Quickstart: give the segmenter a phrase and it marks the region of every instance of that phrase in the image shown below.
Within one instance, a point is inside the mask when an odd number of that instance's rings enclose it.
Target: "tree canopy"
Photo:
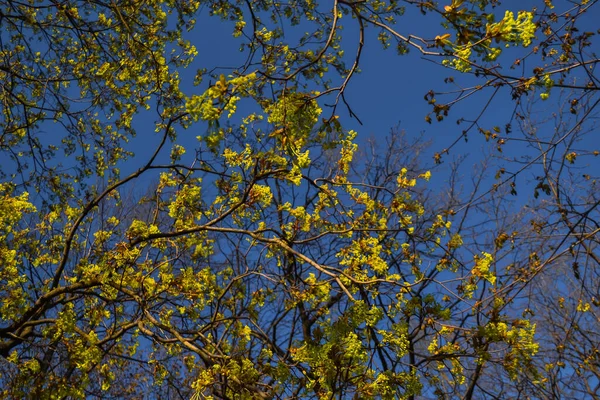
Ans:
[[[597,251],[599,226],[597,112],[599,83],[596,0],[521,3],[481,0],[424,1],[400,0],[316,0],[14,1],[0,1],[0,342],[0,392],[3,398],[112,398],[235,399],[600,398],[600,256]],[[429,107],[422,117],[424,136],[395,129],[372,140],[360,128],[360,103],[347,96],[364,63],[365,47],[387,48],[386,57],[435,66],[431,89],[414,97]],[[231,37],[209,39],[239,46],[236,65],[216,66],[198,48],[208,32],[201,28],[216,19],[229,28]],[[467,141],[481,141],[489,150],[474,169],[455,158]],[[439,125],[454,139],[442,147],[426,132]],[[387,80],[414,80],[400,72]]]

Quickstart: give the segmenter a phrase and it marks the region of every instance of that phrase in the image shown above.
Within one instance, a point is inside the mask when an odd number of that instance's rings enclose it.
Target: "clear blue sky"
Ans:
[[[477,78],[458,73],[425,59],[413,48],[409,55],[398,56],[394,48],[384,50],[377,40],[378,30],[369,27],[361,60],[361,73],[355,75],[346,91],[346,97],[363,124],[352,118],[342,103],[337,111],[345,128],[357,130],[359,144],[372,136],[383,141],[392,127],[398,126],[412,136],[423,134],[425,138],[432,140],[431,152],[423,160],[424,165],[433,165],[432,154],[448,147],[458,139],[468,123],[456,124],[459,118],[473,120],[481,111],[492,93],[490,89],[457,103],[445,121],[428,124],[423,119],[431,109],[423,97],[429,90],[446,91],[481,83]],[[181,73],[184,91],[189,94],[200,93],[207,87],[208,79],[199,88],[191,85],[196,68],[206,68],[225,67],[218,72],[227,74],[246,60],[246,53],[239,52],[240,40],[232,37],[233,24],[208,15],[208,10],[203,10],[196,26],[188,38],[197,48],[199,53],[193,65]],[[467,142],[461,140],[434,170],[434,184],[438,185],[447,179],[451,162],[459,158],[463,160],[464,183],[468,189],[471,171],[493,152],[495,146],[485,140],[475,127],[469,133]],[[422,15],[417,8],[408,7],[405,15],[398,18],[397,30],[402,34],[414,34],[429,38],[445,32],[435,14]],[[499,91],[479,122],[481,127],[487,129],[497,126],[503,128],[511,119],[515,105],[508,87]],[[158,140],[158,133],[151,141],[147,132],[153,132],[152,119],[137,119],[138,138],[131,145],[139,155],[151,150]],[[347,16],[342,18],[345,54],[351,64],[356,51],[358,34],[356,21]],[[503,135],[509,142],[502,157],[519,158],[530,153],[515,121],[511,135]],[[558,93],[554,93],[546,102],[537,101],[537,108],[542,118],[546,109],[549,116],[559,109]],[[198,124],[178,138],[192,147],[197,145],[195,137],[204,133],[205,128]],[[494,11],[500,18],[509,9],[533,7],[533,2],[505,2]],[[519,196],[523,202],[531,193],[530,182],[536,172],[528,171],[519,178],[520,187],[527,187],[527,197]],[[508,49],[504,63],[528,52],[532,49]],[[583,148],[600,147],[600,138],[589,137]],[[505,166],[508,172],[515,172],[522,166],[513,163]],[[588,15],[586,24],[591,28],[595,26],[593,15]],[[455,77],[455,84],[444,83],[444,78]],[[135,169],[138,163],[130,163],[122,170]],[[454,96],[439,97],[439,101],[450,101]],[[490,188],[496,181],[490,178],[485,187]],[[557,11],[568,3],[557,3]],[[543,129],[554,129],[549,123]],[[332,99],[321,100],[322,105]],[[514,74],[518,75],[521,71],[515,69]],[[534,67],[530,65],[524,69],[529,70]],[[324,106],[324,115],[329,110]],[[589,166],[596,169],[597,163]]]

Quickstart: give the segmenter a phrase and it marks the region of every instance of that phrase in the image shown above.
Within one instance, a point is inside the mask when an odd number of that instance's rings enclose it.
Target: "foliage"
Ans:
[[[598,104],[592,31],[581,33],[577,23],[597,2],[570,3],[572,8],[558,14],[549,0],[530,10],[509,11],[488,0],[452,1],[451,5],[416,1],[250,1],[174,0],[150,2],[127,0],[119,2],[29,0],[23,3],[0,1],[0,78],[1,82],[0,191],[0,387],[5,398],[138,398],[142,394],[155,398],[438,398],[504,396],[518,390],[561,397],[583,392],[584,384],[598,376],[597,325],[598,296],[592,285],[577,288],[577,301],[535,290],[536,305],[528,307],[520,294],[537,286],[551,264],[571,265],[576,282],[581,281],[580,260],[586,258],[586,270],[597,283],[596,194],[591,189],[580,203],[571,201],[583,192],[563,188],[560,174],[587,157],[598,155],[574,148],[579,134]],[[515,194],[517,173],[498,172],[498,183],[484,193],[459,198],[454,189],[432,201],[427,181],[436,175],[414,159],[422,148],[394,131],[383,150],[368,146],[340,115],[343,106],[356,117],[344,94],[359,69],[369,28],[386,49],[393,43],[401,55],[415,50],[457,78],[477,82],[471,87],[458,86],[455,99],[441,103],[447,94],[430,91],[424,98],[433,108],[426,121],[444,121],[458,102],[479,94],[508,87],[517,107],[524,108],[563,89],[573,90],[569,108],[576,121],[573,129],[546,140],[527,132],[528,143],[542,148],[540,155],[524,167],[545,169],[533,194],[553,195],[553,201],[539,201],[537,224],[504,218],[500,228],[484,223],[480,237],[469,223],[497,211],[483,209],[495,201],[507,202],[501,191],[510,183]],[[230,23],[245,59],[235,70],[195,68],[207,55],[198,53],[194,39],[204,21],[212,17]],[[474,128],[501,153],[507,141],[497,126],[486,130],[481,119],[489,101],[475,120],[460,117],[464,139]],[[425,35],[399,33],[405,13],[417,11],[431,22]],[[572,323],[559,357],[546,353],[566,317],[583,323]],[[565,363],[583,379],[569,387],[559,380]],[[565,315],[536,335],[557,303]],[[348,58],[346,29],[357,33],[356,55]],[[516,74],[513,69],[530,60],[540,66]],[[529,114],[516,113],[523,132]],[[140,141],[154,144],[151,154],[144,154]],[[559,160],[549,155],[569,142]],[[434,156],[437,163],[451,151],[449,147]]]

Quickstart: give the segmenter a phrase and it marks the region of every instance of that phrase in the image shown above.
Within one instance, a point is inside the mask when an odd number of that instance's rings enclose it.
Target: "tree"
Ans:
[[[586,99],[574,109],[570,107],[575,92],[561,92],[557,101],[562,106],[549,117],[539,113],[539,105],[532,101],[520,127],[542,155],[530,168],[538,175],[533,180],[534,190],[533,197],[521,215],[527,226],[522,226],[513,251],[522,254],[519,258],[526,259],[535,254],[539,264],[537,275],[528,286],[524,297],[528,303],[527,309],[533,320],[537,321],[540,350],[537,362],[539,368],[547,371],[542,385],[532,385],[528,378],[523,380],[521,390],[545,398],[597,398],[599,393],[598,378],[598,299],[598,257],[597,253],[598,205],[596,192],[597,180],[594,161],[598,155],[594,133],[596,126],[595,118],[581,117],[593,111],[593,95]]]
[[[555,12],[549,0],[535,10],[499,13],[499,2],[454,1],[449,5],[427,2],[343,1],[321,4],[312,1],[274,2],[269,1],[55,2],[33,1],[26,3],[0,2],[0,20],[7,30],[0,34],[2,92],[0,215],[0,319],[0,377],[4,398],[154,397],[159,398],[476,398],[528,392],[533,396],[597,395],[598,388],[589,386],[598,375],[595,278],[579,288],[575,312],[569,333],[559,332],[563,322],[552,323],[536,341],[539,323],[554,321],[549,311],[566,300],[545,298],[543,289],[525,297],[523,292],[540,286],[550,263],[559,263],[581,282],[581,257],[586,258],[585,270],[595,274],[595,191],[576,201],[583,191],[563,187],[565,168],[589,154],[573,147],[595,112],[598,81],[594,73],[593,32],[580,33],[594,1],[571,4],[568,11]],[[475,118],[462,114],[458,122],[467,126],[452,147],[436,152],[434,160],[439,163],[475,129],[498,149],[490,161],[499,167],[497,184],[486,188],[487,167],[474,176],[474,190],[463,195],[452,183],[444,196],[426,187],[431,173],[420,158],[424,146],[392,131],[383,150],[358,139],[342,112],[358,117],[344,94],[360,67],[370,28],[385,48],[394,44],[400,54],[415,50],[450,74],[447,84],[474,83],[471,87],[458,86],[453,100],[443,103],[444,93],[432,89],[424,98],[433,108],[424,120],[444,122],[458,105],[493,91]],[[236,69],[189,72],[198,57],[193,38],[198,24],[211,16],[230,22],[246,60]],[[527,132],[528,114],[518,110],[535,105],[534,96],[550,102],[560,88],[572,90],[568,103],[576,121],[569,129],[548,139]],[[522,173],[541,167],[544,172],[531,196],[553,195],[553,201],[536,202],[543,223],[526,225],[505,209]],[[504,129],[484,127],[486,110],[504,88],[510,89],[517,111]],[[540,153],[512,172],[501,163],[514,166],[519,159],[499,160],[510,146],[513,124],[521,124],[527,141]],[[429,33],[399,33],[404,12],[423,13]],[[129,144],[140,137],[156,144],[149,155],[135,154]],[[565,358],[581,379],[572,387],[559,376]],[[357,34],[355,57],[345,56],[348,42],[341,25]],[[546,353],[549,343],[565,335],[569,352]],[[149,119],[158,137],[147,132]],[[523,67],[530,62],[538,65],[531,72]]]

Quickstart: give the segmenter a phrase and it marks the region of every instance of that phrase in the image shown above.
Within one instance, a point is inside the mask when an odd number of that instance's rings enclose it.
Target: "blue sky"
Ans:
[[[471,169],[483,161],[485,155],[493,154],[494,144],[485,141],[475,128],[469,132],[468,142],[461,140],[443,160],[442,165],[434,166],[433,153],[442,151],[457,140],[469,123],[456,124],[459,118],[473,120],[481,111],[493,90],[488,89],[456,104],[451,110],[450,116],[441,122],[426,123],[424,118],[432,110],[423,97],[429,90],[442,91],[455,90],[459,85],[464,87],[480,83],[478,79],[465,74],[461,74],[440,65],[441,60],[426,60],[414,49],[407,55],[399,56],[393,48],[384,50],[377,40],[378,30],[368,28],[360,66],[361,72],[353,77],[345,93],[347,100],[362,123],[351,117],[343,104],[338,107],[337,112],[344,127],[358,131],[358,142],[362,143],[370,137],[382,142],[392,127],[398,127],[406,131],[409,136],[422,135],[432,142],[431,153],[424,155],[423,164],[434,168],[434,182],[446,181],[451,162],[459,158],[463,161],[465,180],[462,184],[468,184]],[[181,71],[184,91],[189,95],[201,93],[209,82],[208,76],[199,88],[191,85],[197,67],[211,69],[220,66],[219,73],[229,74],[246,60],[246,53],[238,52],[242,38],[236,39],[232,37],[233,23],[225,22],[215,17],[208,17],[208,11],[203,9],[195,28],[187,37],[197,48],[199,53],[194,63],[186,70]],[[398,18],[398,31],[403,34],[414,34],[431,37],[445,32],[434,14],[423,15],[416,9],[408,8],[406,14]],[[504,127],[511,119],[515,106],[508,88],[502,88],[486,110],[480,121],[483,128],[490,129],[494,126]],[[150,151],[160,138],[154,133],[151,141],[148,132],[153,132],[150,118],[138,118],[138,138],[131,144],[138,155]],[[356,21],[344,16],[343,43],[349,63],[353,61],[358,35]],[[195,137],[204,133],[205,127],[199,122],[189,130],[181,133],[178,139],[190,145],[190,149],[198,145]],[[516,141],[507,146],[513,157],[527,153],[523,143]],[[509,62],[520,54],[527,54],[532,49],[507,49],[505,62]],[[554,94],[542,107],[557,107]],[[498,16],[502,16],[507,6],[501,6],[494,11]],[[320,98],[325,116],[329,109],[323,105],[332,100]],[[450,101],[455,95],[440,97],[438,101]],[[133,166],[138,163],[130,163],[122,168],[124,173]],[[444,83],[446,77],[455,77],[455,83]],[[512,137],[521,136],[514,125]],[[528,8],[528,3],[518,3],[519,7]],[[490,178],[489,188],[495,181]],[[242,115],[245,109],[239,108]]]
[[[392,127],[400,127],[412,136],[424,134],[435,142],[431,150],[440,151],[453,143],[463,130],[455,124],[457,119],[471,113],[481,103],[477,101],[460,103],[445,122],[426,124],[424,118],[432,110],[423,97],[430,90],[447,89],[452,87],[444,83],[444,78],[458,74],[452,71],[425,59],[414,49],[407,55],[398,56],[393,48],[385,50],[377,40],[378,30],[369,27],[361,59],[360,73],[354,75],[345,93],[347,100],[362,123],[351,117],[343,104],[339,105],[336,111],[346,129],[357,130],[359,143],[371,137],[384,139]],[[197,48],[199,53],[192,65],[181,73],[184,91],[189,95],[201,93],[210,81],[207,77],[201,86],[195,87],[191,85],[197,67],[211,70],[216,67],[223,67],[218,70],[226,75],[246,60],[246,53],[238,52],[241,40],[232,37],[233,23],[224,22],[215,17],[208,17],[205,10],[203,16],[198,18],[198,23],[188,38]],[[412,33],[425,30],[424,36],[444,29],[436,22],[432,24],[433,13],[423,17],[417,10],[408,9],[405,16],[399,18],[403,33]],[[346,16],[342,21],[344,25],[343,41],[349,65],[353,60],[358,36],[355,21]],[[151,120],[143,119],[137,127],[139,134],[134,147],[139,151],[150,144],[146,133],[154,127],[146,125]],[[507,105],[494,111],[494,117],[509,117],[513,106],[508,94],[504,95]],[[488,146],[473,134],[465,153],[473,151],[479,153],[482,147]],[[182,137],[192,132],[189,139],[203,133],[201,126],[195,126],[178,138],[187,142],[188,138]],[[320,98],[324,116],[331,110],[324,105],[331,103],[331,98]],[[138,140],[143,143],[143,147],[138,147]],[[463,76],[468,82],[470,77]],[[432,164],[431,159],[425,164]]]

